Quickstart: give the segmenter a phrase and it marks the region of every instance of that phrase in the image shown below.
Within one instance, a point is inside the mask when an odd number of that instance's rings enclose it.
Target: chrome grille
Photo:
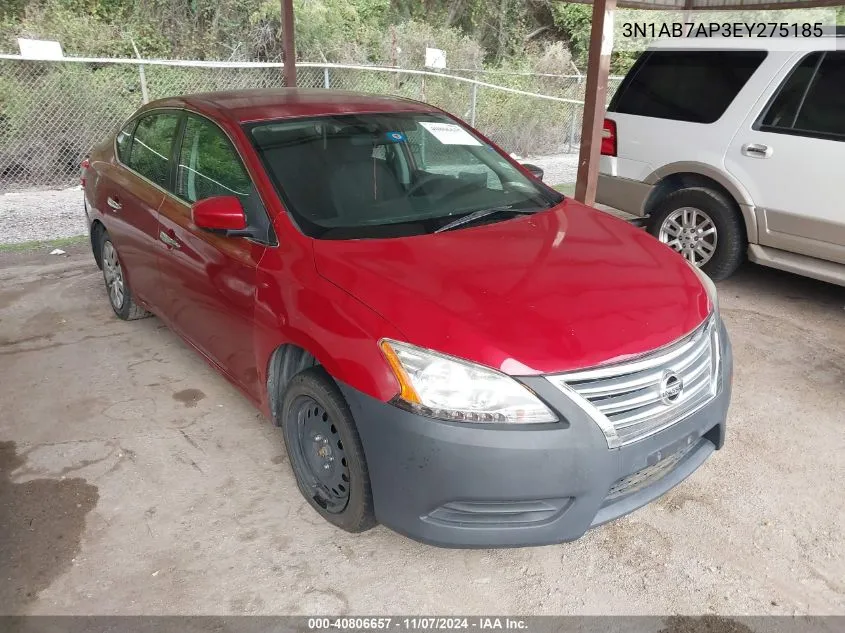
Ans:
[[[718,331],[715,317],[711,317],[691,334],[657,351],[623,363],[546,377],[550,382],[573,398],[601,427],[611,448],[632,443],[658,432],[688,416],[715,396],[719,358]]]

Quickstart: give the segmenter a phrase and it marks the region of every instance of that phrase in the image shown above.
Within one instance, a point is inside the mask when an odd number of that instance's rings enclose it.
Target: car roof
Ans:
[[[281,88],[228,91],[187,95],[162,99],[149,103],[144,109],[175,107],[192,109],[217,118],[227,118],[238,123],[242,123],[285,118],[339,114],[398,112],[438,112],[437,107],[405,98],[348,91],[317,89]]]

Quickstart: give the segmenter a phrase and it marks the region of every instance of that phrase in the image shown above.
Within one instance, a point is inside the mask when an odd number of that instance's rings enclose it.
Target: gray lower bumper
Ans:
[[[376,516],[381,523],[414,539],[441,546],[474,547],[539,545],[575,540],[592,527],[628,513],[658,497],[692,473],[724,442],[726,416],[730,398],[732,359],[727,333],[722,331],[723,389],[710,403],[686,419],[645,440],[610,451],[600,429],[585,413],[542,377],[522,379],[566,421],[531,429],[487,428],[438,421],[413,414],[340,385],[357,423],[370,473]]]
[[[653,186],[637,181],[606,174],[599,174],[596,195],[596,202],[637,216],[644,216],[646,203],[653,189]]]

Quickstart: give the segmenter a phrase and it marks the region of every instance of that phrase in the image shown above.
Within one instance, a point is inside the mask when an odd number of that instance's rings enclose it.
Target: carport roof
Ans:
[[[808,8],[832,6],[839,6],[843,5],[843,0],[618,0],[616,6],[621,8],[663,10],[742,10]],[[593,4],[592,0],[566,0],[586,4]]]

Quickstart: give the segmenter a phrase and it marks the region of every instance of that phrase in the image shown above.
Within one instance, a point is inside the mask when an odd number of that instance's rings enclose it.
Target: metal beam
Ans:
[[[293,0],[281,0],[282,20],[282,41],[284,70],[284,83],[286,87],[296,87],[296,63],[295,48]]]
[[[612,41],[613,15],[617,0],[594,0],[593,6],[591,32],[580,148],[575,199],[590,205],[594,204],[596,192],[601,140],[605,110]]]

